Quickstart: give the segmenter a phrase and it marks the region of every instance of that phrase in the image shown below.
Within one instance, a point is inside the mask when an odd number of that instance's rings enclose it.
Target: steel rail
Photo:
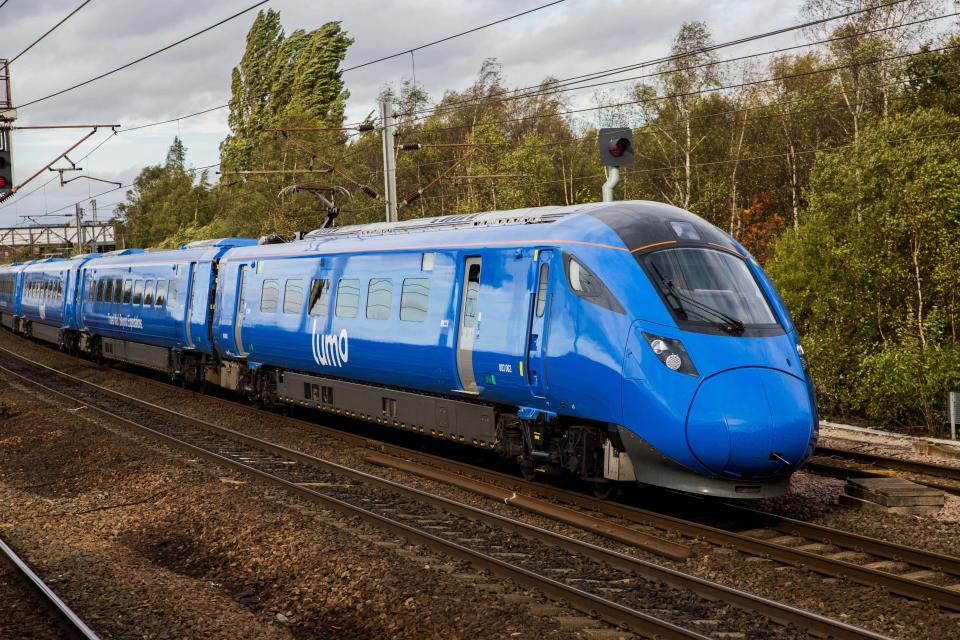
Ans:
[[[960,611],[960,592],[893,574],[776,543],[704,524],[633,507],[612,503],[592,503],[583,495],[552,488],[545,492],[562,500],[566,500],[585,508],[591,508],[641,524],[675,531],[684,535],[795,566],[805,567],[822,574],[847,579],[868,586],[880,586],[893,593],[921,600],[928,600],[951,610]],[[878,540],[823,528],[825,532],[836,533],[836,540],[845,539],[856,549],[860,546],[880,552],[881,557],[898,560],[909,551],[917,559],[926,559],[917,564],[944,571],[940,558],[948,560],[947,566],[956,569],[958,559],[891,544]],[[525,481],[506,476],[516,486],[531,488]],[[435,473],[421,471],[420,474],[441,482],[445,481]],[[801,530],[806,523],[792,520]],[[816,532],[815,525],[806,525],[811,533]],[[470,474],[487,475],[470,469]],[[405,470],[413,472],[409,462]],[[451,484],[456,484],[453,480],[445,480]]]
[[[243,437],[244,441],[289,456],[409,495],[413,495],[447,510],[513,530],[620,569],[637,572],[647,578],[694,593],[703,598],[725,602],[735,607],[754,612],[782,624],[795,624],[814,633],[842,640],[885,640],[885,636],[814,613],[652,563],[483,510],[280,446],[114,391],[0,348],[29,365],[129,402],[231,437]],[[601,597],[581,590],[395,520],[321,493],[184,441],[55,389],[0,364],[0,370],[69,402],[79,403],[102,416],[133,427],[175,447],[219,464],[235,469],[349,516],[357,516],[372,525],[481,567],[522,584],[539,590],[549,597],[562,601],[579,610],[598,615],[611,624],[625,626],[636,632],[657,638],[706,638],[700,634]]]
[[[815,455],[821,455],[841,458],[914,473],[958,481],[960,481],[960,467],[934,464],[882,455],[842,449],[818,446],[815,451]]]
[[[83,621],[31,568],[6,542],[0,539],[0,560],[9,566],[17,576],[43,605],[54,614],[58,625],[72,638],[79,640],[99,640],[99,638]]]

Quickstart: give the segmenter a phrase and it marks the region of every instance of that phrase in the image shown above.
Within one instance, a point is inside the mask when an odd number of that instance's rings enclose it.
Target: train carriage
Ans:
[[[84,284],[81,306],[81,350],[112,360],[123,361],[161,371],[192,383],[202,381],[205,362],[211,353],[209,327],[213,292],[215,288],[217,260],[228,248],[245,244],[255,244],[254,240],[233,238],[191,243],[177,250],[123,250],[104,255],[102,259],[88,263],[80,274]]]
[[[79,270],[89,261],[97,258],[99,254],[86,254],[67,259],[61,258],[49,258],[32,262],[23,269],[19,330],[26,335],[68,349],[76,348],[79,328],[78,309],[80,290]]]
[[[13,330],[18,323],[21,312],[21,291],[23,279],[23,271],[29,263],[14,263],[0,266],[0,326]]]

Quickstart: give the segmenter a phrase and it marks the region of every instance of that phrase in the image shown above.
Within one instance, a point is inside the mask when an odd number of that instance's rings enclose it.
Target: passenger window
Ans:
[[[478,301],[480,286],[480,264],[472,264],[469,268],[467,287],[465,293],[466,297],[464,307],[463,327],[475,327],[478,310]]]
[[[176,307],[178,300],[178,280],[170,280],[169,283],[167,298],[167,307]]]
[[[300,314],[302,310],[305,283],[304,280],[296,279],[298,280],[288,280],[285,285],[283,309],[283,314]]]
[[[359,305],[359,279],[340,279],[338,286],[335,315],[338,317],[356,317]]]
[[[547,264],[542,264],[540,268],[539,279],[539,284],[537,293],[536,308],[536,317],[543,317],[545,310],[547,298],[549,267]]]
[[[113,285],[114,283],[112,279],[107,279],[105,289],[103,300],[108,303],[113,302]]]
[[[570,286],[573,291],[582,296],[587,297],[595,297],[600,296],[603,292],[603,285],[595,275],[585,266],[576,259],[569,255],[567,262],[567,273]]]
[[[422,254],[421,265],[421,271],[432,271],[434,267],[436,255],[435,251]]]
[[[96,301],[103,301],[104,297],[104,292],[105,284],[103,280],[99,280],[97,284],[96,291]]]
[[[280,288],[278,280],[272,279],[263,281],[261,297],[260,311],[266,313],[275,313],[277,309]]]
[[[368,287],[368,295],[366,311],[366,317],[371,319],[386,320],[389,318],[392,304],[392,280],[383,278],[374,278],[369,280]]]
[[[400,308],[400,320],[421,322],[426,320],[427,315],[430,286],[430,280],[426,278],[408,278],[403,280]]]
[[[328,279],[314,279],[311,284],[311,289],[309,315],[314,316],[319,316],[324,317],[328,315],[329,301],[330,297],[331,281]]]
[[[155,284],[153,280],[148,280],[145,282],[143,304],[145,306],[153,306],[154,288]]]
[[[132,280],[125,280],[123,286],[123,303],[128,305],[131,301],[132,287]]]
[[[164,307],[166,299],[167,281],[165,280],[158,280],[157,283],[156,288],[155,305],[158,307]]]
[[[114,279],[114,297],[113,299],[115,303],[120,303],[122,300],[122,291],[123,289],[122,280],[118,279]]]
[[[144,285],[144,281],[140,280],[135,281],[132,304],[136,305],[140,305],[141,304]]]

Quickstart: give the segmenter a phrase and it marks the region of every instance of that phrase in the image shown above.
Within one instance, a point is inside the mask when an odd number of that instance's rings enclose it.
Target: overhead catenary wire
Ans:
[[[132,127],[129,129],[122,130],[122,132],[131,131],[157,125],[173,122],[178,122],[182,119],[189,117],[192,117],[227,107],[229,105],[220,105],[222,106],[215,107],[191,114],[155,123],[149,123],[144,125],[140,125],[136,127]],[[837,19],[844,16],[859,13],[867,10],[861,10],[863,11],[850,12],[847,14],[841,14],[841,16],[832,16],[819,21],[814,21],[813,24],[827,21]],[[569,112],[563,112],[559,113],[555,113],[545,114],[523,118],[512,119],[514,120],[526,120],[532,117],[548,117],[560,115],[567,115]],[[615,108],[619,106],[624,106],[631,103],[620,103],[616,104],[604,105],[594,108],[596,109]],[[729,85],[715,89],[711,89],[714,91],[738,87],[744,85]],[[896,1],[887,5],[881,5],[877,7],[873,7],[868,10],[874,10],[878,9],[895,4],[899,4]],[[804,23],[804,25],[796,25],[787,29],[788,30],[793,29],[802,28],[811,24],[812,23]],[[836,70],[837,68],[832,69],[821,69],[816,71],[815,73],[825,73]],[[113,138],[107,138],[98,145],[97,149],[107,141]],[[806,44],[797,46],[811,46],[817,43],[808,43]],[[566,144],[574,141],[564,141],[560,144]],[[657,99],[664,99],[669,97],[668,95],[664,97],[656,98]],[[37,190],[35,190],[25,195],[28,196]],[[406,51],[396,55],[402,55],[408,52]],[[720,64],[727,61],[721,61],[714,64]],[[630,67],[630,65],[626,66],[621,69],[626,69]],[[653,62],[647,62],[646,65],[653,64]],[[598,77],[596,74],[589,77]],[[575,112],[579,112],[584,110],[575,110]],[[21,198],[14,202],[18,202],[19,202]],[[933,50],[934,51],[938,51],[943,49]],[[557,143],[547,143],[550,144],[559,144]],[[765,54],[769,55],[770,51]],[[452,127],[455,128],[463,128],[461,127]],[[937,18],[941,18],[944,16],[940,16]],[[719,47],[724,45],[716,45]],[[15,204],[11,202],[7,204]],[[730,46],[727,43],[725,46]],[[790,47],[791,49],[797,47]],[[755,54],[758,55],[764,55],[762,54]],[[847,68],[845,67],[838,67],[841,68]],[[904,26],[903,24],[898,26]],[[890,28],[896,28],[895,26]],[[917,53],[923,53],[922,51]],[[593,108],[588,110],[594,110]],[[636,66],[634,64],[634,69]],[[738,112],[741,110],[737,110]]]
[[[498,121],[498,124],[560,116],[620,107],[715,92],[807,76],[830,73],[856,66],[862,67],[922,55],[939,52],[956,48],[960,45],[948,45],[943,47],[922,50],[864,62],[860,61],[850,64],[816,69],[805,72],[728,85],[717,86],[685,93],[653,97],[640,100],[614,103],[566,111],[536,114]],[[168,120],[139,126],[128,129],[120,129],[119,133],[177,121],[181,118],[175,118]],[[431,133],[461,129],[469,129],[473,125],[455,125],[433,129]],[[34,190],[16,200],[0,205],[0,210],[18,202],[38,190]],[[196,113],[210,112],[214,108]],[[40,187],[46,186],[50,181]],[[446,164],[443,162],[435,164]]]
[[[829,73],[848,68],[854,65],[839,65],[834,67],[817,69],[812,71],[799,74],[791,74],[780,77],[722,86],[688,93],[683,95],[694,95],[712,92],[749,85],[779,80],[791,79],[797,77]],[[867,64],[877,64],[894,59],[898,59],[956,48],[960,45],[950,45],[938,48],[918,51],[864,63],[854,63],[859,66]],[[574,110],[572,112],[579,112],[606,109],[633,104],[668,99],[679,96],[657,96],[643,101],[633,101]],[[571,112],[560,112],[548,114],[539,114],[506,120],[501,122],[560,116],[567,115]],[[18,202],[52,182],[51,180],[14,201],[0,205],[0,210]],[[445,127],[434,131],[441,131],[469,128],[468,124],[463,126]],[[119,133],[158,124],[176,121],[176,119],[166,121],[119,131]],[[81,160],[87,157],[112,138],[112,136],[105,139],[85,156]],[[434,163],[427,163],[418,165],[422,168],[438,164],[447,164],[447,160]],[[550,145],[559,144],[569,144],[575,142],[577,138],[569,140],[546,144]],[[777,103],[748,108],[761,109],[776,105]],[[720,114],[706,114],[701,118],[716,116]],[[739,112],[743,110],[737,109],[732,112]],[[829,110],[836,110],[840,108],[833,108]]]
[[[584,74],[558,79],[557,83],[571,83],[575,81],[580,81],[584,82],[611,75],[672,61],[678,61],[685,58],[759,40],[794,31],[806,29],[833,21],[869,12],[883,9],[900,4],[909,0],[895,0],[888,3],[868,7],[784,27],[774,30],[747,36],[702,48],[621,66],[604,69]],[[514,89],[508,89],[489,94],[484,98],[488,99],[512,93],[538,89],[542,86],[538,84]],[[456,106],[460,104],[474,104],[473,98],[449,103],[443,106]],[[431,111],[436,108],[431,108],[421,112]]]
[[[95,198],[123,189],[129,188],[135,186],[135,181],[116,187],[111,188],[76,201],[49,212],[42,214],[37,214],[21,215],[21,217],[39,218],[40,217],[64,217],[74,215],[72,214],[64,214],[56,215],[60,212],[72,208],[89,200]],[[194,173],[220,166],[220,162],[184,170],[188,173]]]
[[[903,59],[960,48],[960,45],[947,45],[942,47],[928,49],[865,61],[859,61],[849,64],[820,68],[810,71],[747,81],[664,95],[568,110],[514,117],[485,123],[489,124],[504,125],[509,123],[590,112],[662,101],[755,86],[790,79],[825,74],[850,68],[870,66]],[[464,124],[431,129],[431,133],[473,128],[475,124]]]
[[[111,70],[89,79],[47,95],[21,104],[17,107],[21,109],[42,102],[92,83],[135,65],[171,49],[227,23],[271,1],[269,0],[260,0],[254,4],[184,38]]]
[[[499,24],[563,3],[566,0],[554,0],[554,1],[476,27],[408,49],[359,64],[342,69],[341,73],[349,72],[402,56],[408,55],[420,50],[437,45],[469,34],[474,33]]]
[[[802,102],[807,98],[800,98],[762,103],[752,106],[746,106],[689,116],[682,123],[672,127],[658,126],[660,125],[633,127],[634,134],[645,134],[666,133],[683,130],[687,119],[691,122],[711,119],[719,117],[744,114],[755,111],[765,111]],[[862,86],[861,90],[868,91],[892,87],[916,81],[923,81],[950,76],[960,75],[960,71],[948,71],[940,73],[901,79],[885,83],[880,83]],[[803,109],[789,112],[789,116],[806,116],[846,111],[848,107],[842,103],[832,107]],[[596,140],[596,131],[566,139],[541,143],[538,147],[560,146]],[[772,117],[768,114],[761,113],[753,116],[745,116],[745,120],[757,120]],[[446,161],[417,164],[421,168],[447,163]],[[823,97],[842,98],[842,90]],[[889,98],[891,102],[908,99],[907,95]]]
[[[39,191],[58,179],[59,177],[55,176],[23,195],[15,199],[0,205],[0,210],[16,204],[22,200]],[[113,139],[117,132],[112,130],[109,135],[83,156],[75,162],[80,163],[89,157],[108,142]]]
[[[78,12],[91,2],[91,0],[85,0],[82,4],[77,7],[57,23],[10,60],[7,64],[11,64],[22,56],[43,40]],[[0,4],[0,8],[2,8],[3,4]],[[7,2],[4,0],[4,4]]]
[[[808,42],[720,60],[716,60],[684,67],[684,71],[723,65],[767,56],[771,56],[792,51],[880,33],[959,16],[960,12],[954,12],[896,25],[891,25],[868,30],[844,34],[816,41]],[[537,91],[523,93],[492,101],[496,104],[509,101],[533,98],[633,81],[648,79],[673,74],[676,70],[662,70],[657,72],[582,85],[583,80],[572,82],[558,80],[544,87],[540,85],[536,86]],[[489,103],[490,99],[506,92],[494,93],[481,98],[450,102],[433,107],[414,111],[414,115],[426,114],[412,119],[419,121],[438,115]],[[614,74],[595,75],[591,80]],[[639,66],[652,66],[652,63],[645,63]]]
[[[606,74],[616,73],[691,56],[785,33],[872,11],[883,9],[908,0],[895,0],[894,2],[844,13],[730,41],[711,46],[707,48],[684,53],[677,56],[668,56],[629,65],[606,69],[578,76],[569,77],[558,81],[562,83],[582,79],[593,79]],[[343,73],[404,55],[512,19],[559,3],[554,2],[466,31],[410,49],[405,50],[341,70]],[[123,129],[121,131],[131,131],[179,121],[229,107],[229,104],[223,104],[199,111],[170,119]],[[537,88],[539,84],[505,91],[493,96],[514,92],[520,92]],[[360,126],[361,122],[344,125],[346,127]],[[458,103],[449,103],[443,107],[456,105]]]
[[[872,143],[862,141],[830,147],[800,150],[792,153],[802,155],[836,151],[849,148],[868,148],[886,144],[960,136],[960,129],[942,133],[887,139]],[[692,168],[728,164],[736,162],[744,162],[765,160],[787,156],[790,152],[768,154],[690,164]],[[534,187],[562,182],[580,182],[586,180],[605,178],[606,176],[602,171],[591,174],[566,177],[529,183],[524,183],[525,188]],[[685,167],[685,165],[671,165],[638,169],[622,170],[622,176],[628,178],[632,175],[665,171],[675,171]],[[445,199],[451,199],[450,194],[433,196],[423,196],[419,199],[426,201]],[[361,213],[380,208],[377,206],[370,206],[353,210],[354,213]]]

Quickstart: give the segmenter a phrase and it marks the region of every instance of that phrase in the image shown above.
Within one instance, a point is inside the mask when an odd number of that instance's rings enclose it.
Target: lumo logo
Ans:
[[[348,331],[342,328],[339,334],[323,334],[317,332],[317,321],[314,319],[312,330],[312,344],[313,358],[318,365],[323,366],[343,367],[348,361]]]

